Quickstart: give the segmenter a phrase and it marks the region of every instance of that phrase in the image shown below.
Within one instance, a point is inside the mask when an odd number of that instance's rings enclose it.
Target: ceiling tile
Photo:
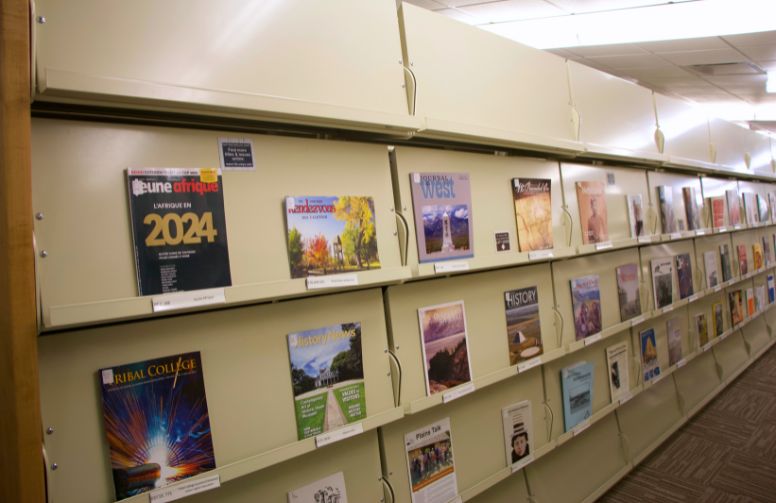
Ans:
[[[728,49],[729,47],[720,37],[705,37],[680,40],[671,40],[648,42],[644,42],[637,44],[647,51],[658,54],[668,52],[692,51],[699,50]]]
[[[446,8],[444,1],[440,1],[438,2],[434,0],[403,0],[407,3],[415,5],[426,9],[433,10],[440,10]]]
[[[648,54],[644,54],[640,55],[606,56],[587,58],[591,60],[602,63],[613,68],[638,68],[665,67],[665,61],[656,56]]]
[[[776,59],[776,44],[765,46],[748,46],[736,47],[742,52],[751,59],[756,61],[763,60],[772,60]]]
[[[635,68],[631,67],[626,67],[618,68],[618,71],[623,73],[630,74],[641,77],[642,76],[646,76],[650,78],[675,78],[679,79],[696,78],[694,74],[677,66],[667,63],[666,63],[662,66],[647,67],[649,68],[639,67]]]
[[[746,34],[730,35],[724,36],[723,38],[733,45],[738,47],[770,45],[776,45],[776,31],[769,31],[767,32],[763,32]]]
[[[776,70],[776,59],[768,61],[759,61],[757,62],[758,66],[764,70],[765,71],[771,71]]]
[[[682,66],[705,64],[716,64],[747,61],[746,58],[736,51],[732,49],[716,49],[718,50],[695,51],[688,51],[668,53],[661,54],[661,57],[675,64]]]
[[[657,3],[670,3],[667,1],[660,2],[653,0],[552,0],[552,3],[563,9],[569,13],[578,13],[620,9],[653,5]]]
[[[711,82],[716,85],[723,87],[748,86],[765,86],[766,76],[765,74],[760,74],[758,75],[746,75],[724,76],[713,77],[713,76],[705,77]]]
[[[471,25],[478,24],[482,21],[478,18],[470,15],[458,9],[445,9],[436,11],[438,13],[447,16],[451,18]]]
[[[626,55],[644,55],[649,53],[642,49],[636,44],[614,44],[612,45],[589,46],[566,48],[571,52],[580,56],[587,57],[617,56]]]
[[[564,15],[563,11],[542,0],[502,0],[475,4],[473,5],[460,5],[458,9],[479,18],[488,23],[499,22],[515,21]]]

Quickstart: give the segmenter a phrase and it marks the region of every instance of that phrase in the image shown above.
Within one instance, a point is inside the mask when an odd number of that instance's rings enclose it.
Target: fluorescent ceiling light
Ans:
[[[776,71],[767,71],[766,92],[768,93],[776,93]]]
[[[480,28],[533,47],[544,49],[696,38],[776,30],[776,3],[772,0],[701,0],[699,1],[665,4],[648,7],[579,14],[538,19],[480,25]]]

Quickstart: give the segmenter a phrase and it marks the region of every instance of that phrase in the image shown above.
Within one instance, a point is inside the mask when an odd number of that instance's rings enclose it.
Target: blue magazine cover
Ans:
[[[591,417],[592,413],[593,366],[590,362],[580,362],[572,366],[561,369],[561,378],[564,418],[564,431],[570,430],[583,421]]]

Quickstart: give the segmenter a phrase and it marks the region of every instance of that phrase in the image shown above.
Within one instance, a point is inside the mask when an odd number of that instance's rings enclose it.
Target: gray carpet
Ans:
[[[776,502],[776,346],[773,347],[710,403],[598,501],[607,503],[660,502]]]

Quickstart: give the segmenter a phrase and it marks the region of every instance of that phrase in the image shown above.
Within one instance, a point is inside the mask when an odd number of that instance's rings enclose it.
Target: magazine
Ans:
[[[739,290],[729,292],[729,301],[731,316],[731,322],[733,326],[740,324],[744,320],[745,314],[742,295],[742,291]]]
[[[763,257],[763,261],[765,266],[769,266],[773,264],[774,259],[771,246],[769,239],[765,236],[761,236],[761,241]]]
[[[748,287],[745,292],[746,296],[746,300],[747,316],[750,317],[754,315],[756,311],[756,301],[753,287]]]
[[[755,301],[755,312],[759,312],[763,310],[766,304],[765,297],[766,293],[766,289],[765,285],[758,285],[754,287]]]
[[[768,199],[764,196],[757,194],[756,197],[758,212],[758,222],[763,224],[769,222],[770,218],[770,214],[769,205]]]
[[[543,353],[539,312],[538,291],[536,286],[505,292],[505,308],[510,365],[514,365],[522,361],[536,357]]]
[[[381,268],[376,237],[374,200],[370,197],[358,196],[300,196],[285,198],[287,242],[291,278],[298,278],[377,269]]]
[[[652,274],[655,308],[661,308],[673,303],[673,260],[670,258],[656,258],[651,261]]]
[[[716,253],[713,251],[704,252],[704,261],[706,277],[706,287],[709,288],[715,287],[719,282],[719,271],[717,266]]]
[[[723,282],[729,281],[732,277],[731,263],[730,254],[730,249],[728,244],[720,245],[720,260],[722,272],[722,278]]]
[[[704,346],[708,343],[709,339],[708,329],[708,325],[705,314],[701,313],[694,316],[696,331],[697,339],[700,347]]]
[[[720,303],[714,303],[712,306],[712,316],[713,332],[715,337],[720,336],[724,331],[724,324],[723,305],[720,301]]]
[[[152,168],[144,169],[128,168],[127,173],[127,184],[138,289],[140,296],[231,286],[231,278],[221,173],[214,169],[196,169],[178,168],[160,169]]]
[[[618,296],[620,309],[621,321],[625,321],[635,317],[641,314],[640,288],[638,273],[638,265],[634,263],[622,265],[616,268],[616,275]]]
[[[571,280],[572,306],[575,331],[575,339],[580,340],[600,332],[602,328],[602,324],[600,300],[599,279],[598,275],[590,275]]]
[[[641,194],[626,195],[626,201],[628,209],[628,218],[631,237],[638,237],[644,235],[644,212]]]
[[[430,395],[441,392],[471,380],[465,312],[463,300],[439,305],[424,307],[418,310],[422,344],[423,360],[425,368],[426,393]]]
[[[603,242],[608,240],[608,224],[604,182],[600,181],[581,181],[576,183],[577,196],[580,216],[580,220],[582,227],[582,238],[583,244],[589,244]]]
[[[363,366],[360,322],[351,322],[288,334],[288,345],[298,440],[303,439],[339,428],[367,417]]]
[[[518,244],[521,252],[549,249],[553,248],[551,186],[551,179],[515,178],[512,181],[513,196],[517,226]]]
[[[768,192],[768,204],[770,211],[769,217],[770,221],[776,223],[776,193],[772,192]]]
[[[448,503],[458,496],[457,481],[453,454],[450,419],[447,417],[438,421],[406,434],[404,439],[411,493],[411,503]]]
[[[688,230],[696,230],[701,228],[701,218],[702,204],[699,200],[700,195],[694,187],[683,187],[682,189],[685,208],[687,221],[687,226]]]
[[[643,377],[644,382],[649,382],[660,375],[660,366],[659,366],[655,332],[653,328],[649,328],[640,332],[641,350]]]
[[[742,244],[738,245],[737,246],[738,259],[739,267],[739,276],[742,276],[748,273],[748,262],[746,246]]]
[[[681,323],[679,318],[674,317],[666,321],[666,325],[669,359],[669,366],[675,365],[682,357],[682,344]]]
[[[299,488],[293,490],[288,493],[288,503],[346,503],[348,502],[344,476],[342,471],[336,473]]]
[[[726,190],[726,199],[728,210],[728,220],[730,225],[739,225],[741,222],[740,207],[740,203],[738,193],[736,189]]]
[[[627,341],[606,348],[607,361],[610,383],[610,388],[611,402],[615,403],[629,394],[630,390],[629,379],[629,354]]]
[[[673,208],[673,194],[671,186],[658,186],[657,188],[658,202],[661,220],[661,225],[662,233],[666,234],[676,232],[677,226]]]
[[[725,227],[725,197],[721,196],[709,198],[711,211],[712,225],[715,228]]]
[[[768,300],[768,304],[776,302],[776,283],[774,280],[774,275],[770,273],[767,277],[767,284]]]
[[[502,408],[502,415],[506,453],[507,465],[511,467],[513,472],[521,468],[532,461],[531,447],[533,443],[532,418],[531,413],[531,405],[530,401],[526,400]]]
[[[562,369],[561,374],[562,398],[563,402],[564,422],[564,431],[568,431],[592,416],[592,404],[593,382],[594,373],[592,364],[588,362],[580,362],[576,364]]]
[[[468,258],[473,256],[474,250],[470,181],[468,173],[411,173],[411,186],[419,259],[420,263],[450,259]]]
[[[694,290],[691,259],[689,254],[685,253],[684,254],[680,254],[675,257],[680,299],[684,299],[694,294]]]
[[[758,212],[756,195],[754,193],[746,192],[742,194],[742,198],[744,203],[744,207],[746,220],[746,224],[751,227],[757,224],[758,220],[759,212]]]
[[[753,270],[756,271],[761,269],[764,267],[763,252],[762,248],[760,243],[755,243],[752,245],[753,261]]]
[[[192,352],[99,369],[102,396],[103,414],[115,490],[116,499],[121,500],[216,468],[200,353]]]

